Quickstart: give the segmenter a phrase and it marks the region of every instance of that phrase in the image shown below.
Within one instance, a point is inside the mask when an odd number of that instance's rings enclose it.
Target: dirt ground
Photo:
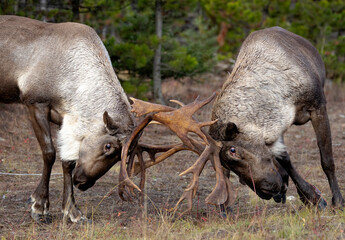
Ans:
[[[13,232],[31,225],[30,206],[25,203],[39,182],[42,166],[41,152],[27,117],[26,109],[20,105],[0,105],[0,232]],[[147,173],[146,190],[147,210],[152,216],[173,207],[190,181],[191,175],[181,177],[177,175],[193,164],[197,156],[188,152],[181,152],[162,163],[149,169]],[[75,189],[76,201],[81,210],[95,221],[103,219],[110,220],[117,220],[124,226],[132,219],[141,214],[142,208],[135,202],[122,202],[117,193],[119,164],[117,164],[90,189],[84,192]],[[331,200],[331,194],[326,177],[323,172],[320,163],[320,159],[315,137],[311,124],[309,123],[303,126],[292,126],[285,136],[285,141],[292,160],[302,176],[317,187],[322,192],[330,206]],[[345,88],[327,83],[326,92],[328,103],[328,112],[331,125],[333,140],[333,149],[339,183],[342,192],[345,196],[345,163]],[[204,98],[210,95],[213,91],[219,91],[226,75],[215,77],[211,75],[206,75],[191,84],[190,80],[179,82],[172,80],[166,82],[163,87],[164,93],[167,99],[177,99],[186,103],[191,101],[198,95]],[[198,193],[194,200],[193,217],[198,217],[200,213],[217,213],[217,209],[213,206],[208,206],[203,202],[215,185],[215,176],[211,166],[208,162],[201,176]],[[62,215],[61,210],[63,185],[61,164],[58,159],[54,166],[50,186],[50,209],[55,221],[61,221]],[[164,126],[152,125],[146,130],[142,141],[147,143],[156,144],[172,143],[178,141],[177,137],[173,135]],[[233,209],[239,206],[247,211],[254,211],[255,207],[250,204],[248,196],[252,196],[252,192],[248,187],[241,185],[236,177],[232,175],[231,179],[234,189],[238,194]],[[196,117],[201,120],[209,119],[211,111],[211,104],[197,113]],[[271,199],[268,206],[273,210],[284,211],[284,205],[278,204]],[[291,181],[287,195],[297,197],[296,189]],[[178,211],[182,212],[186,207],[183,203]],[[170,89],[174,89],[174,93],[171,93]],[[55,132],[57,128],[53,126]]]

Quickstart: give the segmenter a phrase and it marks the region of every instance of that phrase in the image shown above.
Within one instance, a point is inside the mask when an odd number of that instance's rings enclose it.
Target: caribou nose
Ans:
[[[94,182],[89,180],[85,173],[81,167],[76,167],[74,172],[73,179],[73,185],[79,189],[80,190],[84,191],[88,189],[89,188],[94,185]]]
[[[261,181],[259,187],[261,191],[267,194],[271,194],[273,196],[279,194],[281,190],[282,186],[282,182],[281,178],[273,178],[268,181],[266,180]]]

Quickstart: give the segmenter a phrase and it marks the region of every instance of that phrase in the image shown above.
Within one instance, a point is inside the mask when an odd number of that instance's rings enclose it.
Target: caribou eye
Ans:
[[[235,146],[234,148],[233,145],[230,149],[230,153],[235,154],[236,152]]]
[[[104,148],[105,151],[108,152],[111,150],[112,146],[112,145],[108,143],[108,144],[105,145]]]

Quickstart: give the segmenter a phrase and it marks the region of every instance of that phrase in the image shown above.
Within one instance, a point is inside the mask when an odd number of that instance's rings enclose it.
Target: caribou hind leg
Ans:
[[[52,223],[52,218],[49,212],[49,183],[52,167],[55,161],[56,153],[52,140],[49,122],[49,114],[50,110],[48,104],[37,103],[33,104],[27,105],[29,112],[29,116],[37,139],[41,148],[44,163],[43,168],[42,176],[40,181],[35,191],[31,196],[29,200],[32,204],[31,211],[31,215],[34,220],[38,222],[45,223]]]
[[[318,146],[320,151],[321,161],[322,168],[326,175],[333,195],[332,200],[332,205],[337,206],[344,207],[344,200],[340,192],[337,179],[335,175],[335,168],[332,151],[332,144],[330,127],[327,113],[326,106],[322,105],[320,108],[312,112],[311,115],[312,124],[316,135],[317,141]]]

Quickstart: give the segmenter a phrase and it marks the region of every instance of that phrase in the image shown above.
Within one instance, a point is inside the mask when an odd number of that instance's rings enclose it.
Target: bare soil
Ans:
[[[42,167],[42,161],[40,149],[28,119],[26,108],[21,105],[10,105],[0,104],[0,234],[21,231],[33,224],[30,215],[30,206],[25,203],[38,184]],[[190,175],[180,177],[179,173],[191,166],[197,158],[195,154],[188,152],[181,152],[162,163],[149,169],[147,173],[145,207],[139,206],[137,201],[131,202],[122,202],[117,193],[119,165],[118,163],[90,189],[84,192],[75,189],[76,202],[83,212],[95,221],[117,221],[121,226],[125,226],[142,215],[143,209],[148,213],[147,218],[154,218],[159,213],[170,210],[178,200],[190,180]],[[322,170],[314,132],[310,123],[303,126],[292,126],[286,134],[285,139],[292,161],[302,176],[317,187],[331,206],[331,194],[327,180]],[[337,175],[342,193],[345,195],[345,173],[345,88],[327,83],[326,92],[328,103],[328,111],[333,139],[333,149]],[[163,89],[167,99],[177,99],[186,103],[191,101],[198,95],[204,98],[210,95],[213,91],[219,91],[226,76],[205,75],[193,82],[188,79],[179,82],[172,80],[165,82]],[[204,201],[215,185],[215,175],[212,167],[208,162],[201,176],[198,193],[195,198],[193,211],[190,216],[194,218],[199,218],[208,214],[218,214],[218,209],[214,206],[205,205]],[[55,222],[63,221],[61,210],[63,185],[61,164],[58,158],[53,169],[53,174],[50,184],[50,210]],[[257,210],[250,202],[251,190],[247,187],[240,184],[236,176],[232,176],[233,190],[238,194],[232,209],[242,209],[243,214]],[[152,125],[145,132],[142,141],[153,144],[161,144],[179,142],[178,138],[170,133],[164,126]],[[210,118],[211,104],[197,113],[196,117],[200,120],[206,120]],[[275,211],[285,211],[285,206],[270,200],[268,210]],[[297,197],[295,186],[291,181],[287,195]],[[186,207],[184,203],[179,207],[179,212],[183,212]],[[58,128],[52,125],[54,133]],[[6,175],[8,173],[21,175]]]

